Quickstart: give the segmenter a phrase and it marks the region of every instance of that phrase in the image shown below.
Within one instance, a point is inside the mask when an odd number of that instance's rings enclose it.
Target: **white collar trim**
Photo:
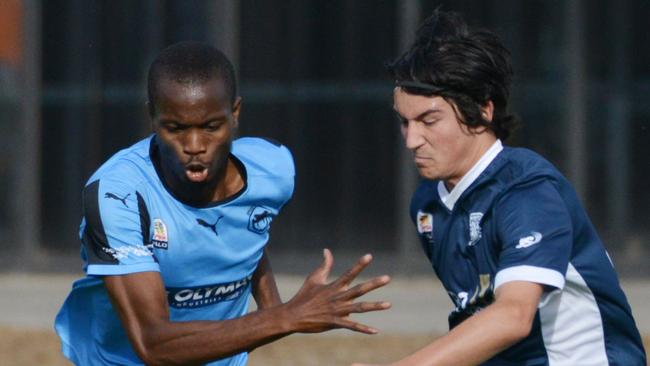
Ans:
[[[439,181],[437,189],[441,200],[449,210],[453,210],[455,204],[462,194],[479,176],[489,165],[503,149],[502,141],[497,140],[483,155],[475,164],[461,179],[451,192],[448,191],[443,181]]]

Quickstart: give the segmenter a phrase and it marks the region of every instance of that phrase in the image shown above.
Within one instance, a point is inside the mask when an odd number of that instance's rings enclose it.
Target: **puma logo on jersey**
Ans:
[[[543,237],[541,233],[537,232],[531,232],[531,235],[529,236],[524,237],[520,239],[518,244],[515,248],[517,249],[526,248],[536,244],[540,242],[542,238]]]
[[[210,224],[204,220],[200,218],[197,218],[196,220],[199,225],[209,228],[218,236],[217,225],[219,221],[224,217],[222,216],[220,216],[214,224]]]
[[[106,194],[105,192],[104,198],[108,198],[120,201],[127,207],[128,207],[126,200],[130,194],[131,193],[127,194],[124,198],[122,198],[113,193],[109,192],[107,192]]]

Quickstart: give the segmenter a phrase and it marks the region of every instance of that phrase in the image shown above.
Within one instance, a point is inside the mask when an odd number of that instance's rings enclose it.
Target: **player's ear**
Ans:
[[[489,99],[484,105],[480,107],[481,111],[481,117],[484,121],[489,122],[493,121],[494,106],[493,102]]]
[[[236,128],[238,127],[239,113],[240,115],[241,105],[241,97],[237,96],[235,100],[232,107],[233,123],[233,127]]]

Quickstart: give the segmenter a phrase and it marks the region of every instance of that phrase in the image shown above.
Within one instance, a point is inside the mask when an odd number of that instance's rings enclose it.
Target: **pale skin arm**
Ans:
[[[469,318],[453,329],[446,335],[437,339],[430,344],[397,362],[390,364],[390,366],[440,366],[444,365],[465,366],[478,365],[526,337],[530,332],[540,299],[543,293],[543,286],[535,283],[522,281],[513,281],[502,285],[495,292],[495,302],[480,312]],[[352,366],[380,366],[375,364],[366,364],[356,363]]]
[[[377,333],[375,329],[351,320],[349,314],[388,309],[391,304],[384,302],[354,302],[356,298],[385,285],[390,281],[388,276],[376,277],[366,282],[350,287],[351,283],[373,258],[369,255],[362,256],[356,264],[334,282],[327,283],[333,260],[330,250],[324,250],[324,262],[307,277],[302,287],[290,301],[273,306],[266,306],[275,302],[277,291],[269,288],[258,293],[264,308],[239,318],[220,321],[171,322],[163,281],[158,272],[146,272],[115,276],[105,276],[104,280],[109,296],[119,316],[134,350],[146,365],[187,365],[200,364],[230,356],[243,351],[250,351],[259,346],[295,332],[320,332],[336,328],[344,328],[368,334]]]

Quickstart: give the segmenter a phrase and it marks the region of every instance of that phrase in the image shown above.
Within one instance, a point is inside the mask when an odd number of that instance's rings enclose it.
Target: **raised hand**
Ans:
[[[286,305],[289,312],[287,319],[292,323],[294,332],[315,333],[337,328],[345,328],[355,331],[368,334],[376,334],[378,330],[353,320],[348,316],[353,313],[361,313],[388,309],[392,305],[388,302],[383,301],[375,302],[354,302],[357,298],[389,283],[390,279],[387,275],[376,277],[368,281],[349,287],[353,280],[368,266],[372,259],[370,254],[364,255],[347,271],[333,282],[327,284],[329,275],[333,265],[333,257],[329,249],[324,249],[324,259],[321,265],[308,276],[300,290],[296,294]]]

